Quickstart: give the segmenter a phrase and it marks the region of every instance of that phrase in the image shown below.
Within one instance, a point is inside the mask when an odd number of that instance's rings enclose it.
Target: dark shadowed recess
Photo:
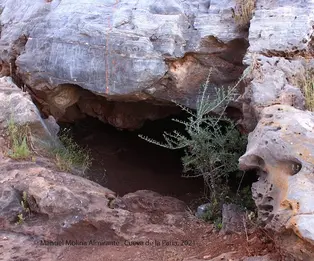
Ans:
[[[164,195],[176,197],[188,203],[203,196],[203,180],[192,178],[182,178],[182,171],[181,157],[183,152],[163,148],[147,142],[138,137],[139,133],[162,141],[162,137],[163,131],[181,128],[183,132],[182,126],[172,121],[173,116],[161,120],[147,121],[141,129],[135,131],[119,130],[92,117],[86,117],[86,118],[66,126],[70,128],[76,142],[83,147],[88,147],[92,154],[93,159],[93,164],[88,173],[88,178],[116,192],[119,196],[142,189],[155,191]],[[187,117],[183,114],[176,116],[176,118],[182,118]]]
[[[154,121],[146,120],[142,128],[134,131],[124,130],[120,130],[95,118],[87,116],[84,119],[76,121],[72,124],[61,125],[70,129],[76,142],[83,147],[88,147],[94,160],[91,168],[87,174],[88,178],[114,191],[120,196],[139,190],[151,190],[167,196],[173,196],[191,204],[196,202],[200,203],[204,203],[204,186],[202,178],[182,178],[183,170],[181,161],[184,151],[180,150],[170,150],[147,142],[137,136],[141,134],[162,142],[164,131],[178,130],[180,133],[184,132],[184,126],[173,121],[173,118],[183,120],[187,119],[187,114],[182,113]],[[242,181],[241,187],[250,186],[256,179],[256,174],[251,172],[245,174]],[[232,190],[236,192],[240,183],[238,177],[231,175],[229,180]],[[228,116],[236,120],[241,117],[241,112],[234,108],[230,110],[234,113],[227,112]]]

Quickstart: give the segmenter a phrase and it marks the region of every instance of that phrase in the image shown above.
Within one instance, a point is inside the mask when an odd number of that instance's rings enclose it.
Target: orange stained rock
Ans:
[[[290,175],[289,173],[290,173],[287,165],[285,164],[280,164],[280,163],[275,166],[274,166],[267,164],[266,167],[267,172],[269,176],[269,182],[275,186],[281,192],[278,196],[279,200],[277,201],[282,202],[287,199],[288,187],[288,179]]]

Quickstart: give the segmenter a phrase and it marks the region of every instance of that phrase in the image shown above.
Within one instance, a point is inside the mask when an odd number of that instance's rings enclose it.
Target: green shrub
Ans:
[[[30,132],[28,126],[18,126],[14,121],[12,116],[8,122],[8,132],[10,143],[10,149],[8,153],[9,157],[13,158],[14,159],[26,159],[30,157],[31,153],[31,151],[29,147],[29,134]]]
[[[72,171],[75,169],[79,169],[84,175],[91,165],[92,159],[90,153],[87,149],[81,148],[73,139],[69,133],[69,131],[62,131],[59,137],[62,144],[55,144],[51,146],[50,150],[53,154],[56,160],[57,165],[61,171]]]
[[[185,132],[181,133],[176,130],[170,133],[164,132],[163,136],[165,140],[165,144],[141,135],[139,136],[148,142],[170,149],[184,149],[185,154],[182,158],[182,162],[184,167],[184,177],[197,177],[202,176],[206,186],[209,190],[210,194],[210,202],[214,202],[215,208],[219,209],[222,201],[226,195],[226,187],[228,175],[238,170],[238,159],[245,151],[247,141],[245,137],[238,131],[234,122],[225,116],[225,111],[230,101],[234,100],[237,95],[236,89],[244,75],[235,86],[224,89],[224,88],[216,89],[217,98],[213,101],[207,93],[209,85],[209,77],[203,86],[201,95],[197,102],[195,112],[184,106],[176,104],[190,115],[186,121],[173,120],[185,126]],[[214,115],[213,112],[217,112],[220,108],[220,113]],[[216,213],[218,210],[210,210]]]

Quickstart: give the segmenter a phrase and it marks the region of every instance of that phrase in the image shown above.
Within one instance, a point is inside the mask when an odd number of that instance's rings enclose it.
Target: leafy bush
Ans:
[[[62,144],[54,144],[50,149],[54,156],[56,160],[57,165],[61,171],[72,171],[76,168],[83,172],[83,174],[88,170],[92,163],[92,159],[90,153],[87,149],[81,148],[73,139],[69,133],[69,131],[62,131],[59,137]]]
[[[8,122],[8,133],[10,141],[10,149],[8,153],[9,157],[10,157],[14,159],[26,159],[31,155],[31,151],[29,147],[29,130],[28,126],[18,126],[14,121],[12,116]]]
[[[209,85],[209,77],[203,86],[201,95],[197,102],[195,112],[182,105],[176,104],[189,114],[187,121],[173,120],[185,126],[185,133],[181,133],[176,130],[170,133],[164,132],[163,136],[166,143],[162,143],[144,136],[140,135],[140,137],[149,142],[169,149],[184,149],[185,154],[182,158],[184,169],[184,177],[197,177],[202,176],[206,186],[209,190],[211,203],[216,206],[220,206],[221,201],[226,195],[225,185],[229,174],[238,170],[238,159],[244,153],[246,145],[246,137],[241,135],[234,122],[226,117],[224,113],[230,101],[234,100],[237,94],[236,89],[243,78],[233,87],[216,89],[217,98],[213,101],[207,93]],[[220,109],[220,114],[212,114]],[[210,210],[214,212],[217,210]]]

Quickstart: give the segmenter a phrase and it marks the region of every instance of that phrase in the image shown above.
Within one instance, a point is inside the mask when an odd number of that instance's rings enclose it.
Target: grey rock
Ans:
[[[259,216],[267,228],[270,228],[278,232],[285,232],[287,228],[293,230],[299,237],[308,242],[308,246],[313,246],[314,242],[313,216],[314,210],[313,200],[314,186],[314,180],[312,174],[314,170],[313,160],[314,150],[314,114],[308,111],[301,111],[290,106],[286,105],[274,105],[266,108],[262,111],[260,120],[256,128],[249,136],[247,151],[239,160],[240,166],[243,170],[252,169],[258,169],[260,174],[259,181],[254,184],[252,190],[254,199],[259,211]],[[303,246],[305,250],[308,247]]]
[[[49,115],[49,117],[45,119],[43,119],[43,120],[49,131],[53,137],[57,137],[57,133],[58,134],[60,130],[60,126],[56,123],[56,121],[53,116]]]
[[[1,185],[0,183],[0,224],[5,221],[13,222],[17,220],[19,214],[23,213],[23,209],[20,203],[22,199],[21,194],[19,191],[10,186],[6,185]]]
[[[299,87],[301,87],[300,81],[306,74],[306,70],[313,68],[313,60],[311,55],[314,15],[314,3],[310,1],[296,1],[290,0],[278,1],[256,0],[256,6],[249,30],[249,42],[250,46],[243,62],[251,67],[251,72],[248,78],[248,85],[242,98],[243,104],[243,126],[250,134],[246,153],[240,159],[240,168],[245,169],[256,169],[259,174],[259,181],[252,185],[252,193],[258,209],[260,219],[266,227],[277,232],[275,238],[285,254],[290,257],[287,260],[313,260],[314,246],[313,236],[314,232],[311,225],[313,217],[313,205],[310,200],[313,196],[313,180],[311,173],[313,173],[313,114],[305,111],[305,100]]]
[[[281,1],[274,1],[262,0],[257,3],[253,18],[250,23],[249,38],[250,45],[249,50],[252,53],[289,53],[291,52],[308,50],[310,47],[311,37],[313,33],[314,11],[314,5],[312,1],[289,0]]]
[[[305,60],[302,58],[294,60],[290,60],[280,57],[269,57],[259,54],[254,54],[248,53],[245,57],[244,63],[251,65],[250,73],[248,76],[250,79],[249,83],[242,98],[243,104],[242,103],[243,119],[243,124],[249,131],[253,131],[257,122],[260,118],[260,114],[263,108],[276,104],[280,104],[289,105],[301,110],[305,109],[305,99],[300,89],[300,84],[298,81],[305,72]]]
[[[229,234],[234,233],[243,232],[245,227],[244,226],[246,221],[245,216],[245,214],[238,205],[232,204],[224,204],[222,210],[222,226],[221,233],[225,234]]]
[[[210,207],[211,204],[209,203],[205,203],[207,204],[203,204],[199,206],[198,205],[197,211],[195,215],[197,216],[195,217],[202,218],[206,212]]]
[[[122,0],[117,2],[109,0],[61,0],[36,2],[29,0],[7,0],[0,2],[3,11],[0,19],[2,27],[0,42],[0,53],[2,61],[2,74],[9,75],[13,68],[21,80],[33,89],[36,94],[48,93],[53,96],[66,86],[79,87],[112,100],[144,100],[151,99],[169,101],[176,100],[191,107],[195,106],[195,101],[200,87],[205,81],[211,66],[215,68],[212,78],[214,84],[229,84],[237,80],[241,74],[243,69],[241,62],[247,46],[245,33],[237,29],[231,10],[235,5],[235,1],[205,0],[194,1],[164,0],[160,1],[146,0]],[[57,103],[58,112],[50,108],[50,113],[56,118],[77,101],[77,95],[61,104]],[[53,107],[55,100],[49,96],[42,99]]]

